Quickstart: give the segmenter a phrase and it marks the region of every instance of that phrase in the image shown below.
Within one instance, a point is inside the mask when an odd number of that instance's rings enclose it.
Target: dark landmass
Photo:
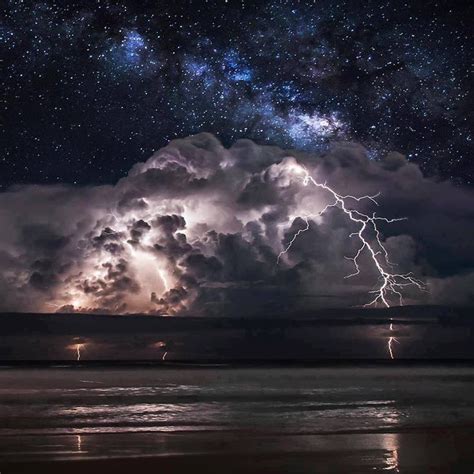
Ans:
[[[163,332],[185,332],[231,330],[257,331],[264,330],[280,330],[318,326],[384,325],[388,323],[410,325],[427,325],[474,326],[474,308],[466,307],[420,306],[405,306],[388,308],[352,308],[319,310],[309,313],[299,313],[290,317],[280,314],[269,315],[262,317],[200,317],[178,316],[170,317],[138,314],[130,315],[114,315],[75,313],[0,313],[2,334],[67,334],[76,335],[111,334]]]
[[[191,360],[181,359],[175,361],[151,360],[84,360],[80,361],[68,360],[0,360],[0,369],[13,367],[18,368],[42,368],[47,369],[51,368],[66,369],[110,369],[114,368],[121,369],[135,368],[144,369],[153,369],[157,368],[174,370],[179,368],[192,369],[213,369],[226,370],[252,368],[259,368],[278,369],[287,367],[302,368],[351,367],[372,368],[385,366],[390,367],[474,367],[474,358],[454,359],[425,359],[421,358],[415,359],[322,359],[270,359],[226,359],[219,361],[212,359],[195,359]]]

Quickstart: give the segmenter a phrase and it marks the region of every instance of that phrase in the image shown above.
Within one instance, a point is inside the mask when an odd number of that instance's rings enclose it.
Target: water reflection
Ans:
[[[383,461],[385,465],[384,464],[383,470],[398,473],[400,472],[399,459],[399,434],[387,433],[389,434],[383,434],[383,439],[382,441],[385,452]]]
[[[82,437],[81,435],[77,435],[76,438],[76,444],[77,452],[81,453],[82,451]]]
[[[395,433],[384,433],[383,435],[382,444],[385,451],[383,462],[384,462],[383,470],[398,473],[400,472],[399,465],[399,449],[400,443],[399,438],[399,434]],[[395,427],[399,424],[400,418],[400,413],[395,409],[394,409],[384,415],[383,420],[387,425]]]
[[[428,460],[433,455],[448,455],[426,441],[425,435],[410,429],[428,426],[450,426],[474,420],[473,395],[474,389],[472,368],[401,368],[385,367],[242,369],[113,369],[67,369],[4,371],[0,374],[0,434],[10,445],[11,457],[30,452],[30,456],[74,456],[83,458],[96,456],[194,452],[200,447],[204,452],[221,452],[223,439],[231,451],[249,452],[253,449],[268,452],[299,451],[345,452],[349,458],[358,450],[367,472],[374,471],[400,473],[422,458]]]

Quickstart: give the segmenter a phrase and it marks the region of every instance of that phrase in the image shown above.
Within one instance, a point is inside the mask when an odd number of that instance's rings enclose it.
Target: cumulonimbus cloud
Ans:
[[[290,171],[293,163],[304,165],[310,174],[343,194],[363,195],[380,193],[378,212],[389,218],[404,217],[408,220],[382,225],[382,239],[401,272],[412,272],[427,283],[428,293],[410,289],[405,297],[408,303],[454,303],[473,303],[474,255],[474,195],[469,189],[423,177],[418,167],[394,152],[381,161],[371,161],[363,147],[354,143],[337,143],[325,154],[311,154],[258,145],[248,140],[240,140],[227,149],[210,133],[175,140],[152,156],[147,162],[136,164],[127,176],[114,185],[84,187],[58,186],[15,186],[0,194],[0,309],[4,311],[65,311],[209,315],[268,314],[304,311],[326,306],[334,307],[363,304],[378,278],[368,260],[358,278],[344,279],[352,271],[351,262],[344,258],[357,252],[357,243],[349,236],[354,229],[339,209],[331,208],[320,217],[310,217],[308,231],[300,235],[284,258],[277,264],[277,256],[295,233],[305,225],[302,217],[317,214],[329,201],[323,190],[303,186],[300,178]],[[360,210],[372,214],[374,202],[359,202]]]

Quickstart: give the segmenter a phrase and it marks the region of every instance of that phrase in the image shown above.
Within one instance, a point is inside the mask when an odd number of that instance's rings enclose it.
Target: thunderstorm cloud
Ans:
[[[397,153],[390,153],[381,161],[372,161],[363,147],[355,143],[335,143],[327,153],[313,154],[258,145],[249,140],[239,140],[227,149],[211,134],[201,134],[173,141],[155,153],[147,162],[136,164],[126,176],[113,186],[14,186],[0,194],[0,311],[53,311],[210,315],[289,314],[319,308],[366,304],[379,279],[367,255],[361,255],[361,273],[353,278],[344,278],[354,270],[350,257],[358,251],[358,241],[350,234],[358,229],[338,208],[330,208],[321,216],[316,215],[331,201],[325,190],[304,186],[301,175],[293,172],[299,163],[319,182],[325,182],[342,195],[374,195],[380,192],[377,205],[369,200],[353,203],[362,212],[407,220],[381,224],[381,238],[399,272],[409,272],[425,282],[427,291],[407,287],[405,304],[472,304],[474,297],[474,196],[471,190],[424,177],[419,168]],[[277,264],[277,258],[296,232],[305,227],[306,218],[309,226]]]

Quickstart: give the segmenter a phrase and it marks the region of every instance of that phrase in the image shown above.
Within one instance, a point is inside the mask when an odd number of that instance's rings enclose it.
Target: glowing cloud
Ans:
[[[34,186],[15,187],[0,194],[0,278],[1,310],[39,311],[216,315],[249,315],[280,311],[286,314],[323,306],[388,305],[406,303],[441,302],[450,293],[443,288],[455,285],[458,303],[470,300],[474,249],[472,241],[463,237],[474,232],[470,209],[474,209],[472,193],[448,184],[426,180],[417,167],[395,153],[379,163],[370,160],[361,145],[339,143],[328,154],[310,154],[261,146],[244,139],[227,148],[209,133],[173,141],[145,162],[136,164],[128,175],[113,186],[86,187]],[[445,261],[462,269],[455,279]],[[436,291],[420,292],[424,280],[429,291],[435,284]],[[378,204],[386,218],[372,212]],[[368,303],[365,295],[373,290],[373,298]]]

